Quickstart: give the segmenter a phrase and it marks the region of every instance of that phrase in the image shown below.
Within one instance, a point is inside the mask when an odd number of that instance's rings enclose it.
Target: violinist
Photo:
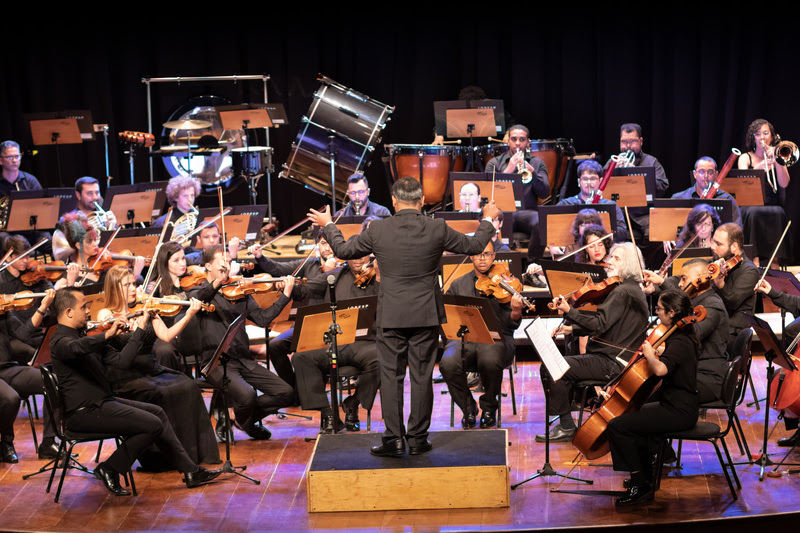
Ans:
[[[263,254],[263,246],[259,244],[253,245],[250,249],[258,265],[264,272],[273,276],[285,276],[292,275],[310,280],[319,275],[330,272],[340,266],[328,242],[324,237],[320,228],[314,227],[314,235],[317,246],[315,257],[311,257],[306,262],[305,258],[284,262],[275,261]]]
[[[220,230],[216,223],[212,223],[200,230],[197,238],[195,250],[185,250],[186,261],[187,265],[201,265],[203,250],[209,246],[222,244]],[[240,244],[240,240],[237,236],[229,241],[228,250],[231,258],[237,258]],[[239,273],[240,269],[238,262],[232,260],[231,265],[231,276],[235,276]]]
[[[184,328],[200,310],[200,300],[193,299],[184,316],[169,328],[157,313],[149,321],[138,353],[130,366],[121,367],[111,362],[104,361],[114,395],[124,398],[158,405],[164,410],[177,436],[190,458],[197,463],[220,463],[219,453],[208,413],[200,390],[191,378],[179,372],[167,368],[158,363],[154,350],[154,342],[170,343]],[[114,266],[109,270],[105,280],[106,308],[100,310],[97,316],[98,321],[108,321],[120,316],[124,317],[130,313],[140,298],[147,299],[146,295],[138,295],[132,271],[128,267]],[[141,455],[139,460],[143,467],[151,470],[170,469],[175,468],[163,454],[154,451]],[[112,338],[108,342],[117,350],[122,351],[132,333],[123,333]]]
[[[614,470],[630,472],[631,476],[624,484],[627,489],[626,495],[614,501],[617,507],[627,507],[653,500],[654,494],[652,460],[655,449],[654,435],[686,430],[694,426],[698,418],[698,402],[696,390],[697,340],[693,330],[696,324],[689,324],[673,333],[664,344],[655,351],[647,341],[642,346],[642,351],[650,370],[657,376],[661,376],[660,401],[646,404],[638,411],[623,414],[610,420],[607,432]],[[684,292],[669,289],[662,294],[655,309],[661,324],[668,328],[692,313],[692,304]]]
[[[501,303],[494,297],[488,297],[489,302],[502,329],[502,338],[491,345],[475,343],[467,341],[463,346],[466,358],[462,360],[462,342],[458,340],[447,340],[439,367],[454,401],[462,411],[462,428],[466,430],[475,427],[477,423],[478,406],[472,396],[467,381],[467,372],[477,367],[485,391],[479,400],[481,411],[480,428],[487,428],[496,426],[497,399],[501,388],[503,371],[513,361],[514,351],[514,331],[519,327],[522,316],[523,301],[519,295],[514,295],[509,303]],[[495,254],[490,243],[481,254],[470,256],[473,266],[473,271],[462,276],[453,281],[446,294],[459,296],[482,297],[481,293],[476,289],[476,281],[493,266]]]
[[[704,248],[710,247],[712,235],[721,224],[720,218],[715,209],[707,204],[698,204],[691,210],[683,227],[678,237],[678,242],[674,245],[679,249],[697,235],[697,239],[692,246]]]
[[[65,215],[60,223],[63,228],[66,241],[71,252],[65,258],[71,263],[77,264],[79,268],[92,268],[101,249],[99,245],[100,237],[96,229],[90,225],[88,220],[81,212],[72,212]],[[92,283],[102,283],[105,272],[99,273],[91,270],[86,276],[84,285]],[[139,277],[145,265],[145,258],[137,257],[133,263],[133,270],[135,277]],[[79,279],[85,275],[81,273]]]
[[[10,312],[0,314],[0,462],[17,463],[18,458],[14,445],[14,423],[21,404],[21,398],[44,393],[41,372],[28,364],[31,359],[30,354],[12,350],[12,341],[22,342],[38,332],[43,318],[55,296],[55,291],[51,288],[46,291],[46,295],[34,308],[34,312],[26,320],[21,320],[18,315]],[[49,410],[44,409],[43,439],[37,451],[39,459],[52,459],[56,457],[59,449],[55,442],[55,436],[49,415]]]
[[[368,410],[372,408],[380,381],[380,376],[374,324],[367,337],[360,337],[350,344],[339,346],[338,357],[339,366],[353,366],[361,371],[355,390],[355,394],[344,399],[342,405],[345,415],[345,428],[349,431],[360,431],[359,405]],[[301,407],[305,410],[320,410],[320,433],[332,434],[334,425],[333,414],[325,392],[325,376],[329,371],[329,358],[326,348],[304,352],[297,352],[292,356],[291,363],[296,371],[297,389]],[[345,266],[330,273],[335,277],[334,288],[337,302],[361,297],[378,295],[380,284],[375,278],[362,288],[356,284],[356,275],[369,264],[370,257],[365,257],[348,260]],[[319,276],[304,285],[296,285],[292,295],[295,300],[312,299],[321,299],[327,304],[330,300],[330,289],[326,278]],[[273,350],[272,343],[269,350]]]
[[[726,263],[737,256],[742,260],[731,269],[723,268],[722,274],[714,279],[717,292],[724,303],[729,316],[729,337],[728,346],[729,352],[736,337],[741,330],[750,326],[744,316],[753,314],[756,301],[756,296],[754,289],[760,277],[758,270],[744,254],[744,239],[741,227],[733,223],[722,224],[714,233],[711,242],[711,248],[714,260],[721,260]]]
[[[0,275],[0,294],[14,294],[26,291],[41,293],[54,287],[47,279],[43,279],[28,287],[22,280],[22,274],[28,270],[31,259],[29,255],[19,258],[30,249],[30,244],[22,235],[11,235],[4,240],[0,250],[4,256],[9,250],[13,250],[7,261],[9,265]],[[24,358],[30,361],[43,338],[43,332],[37,327],[30,335],[11,339],[11,348],[16,357]],[[70,282],[74,283],[78,275],[78,269],[77,265],[69,269],[67,277],[57,282],[56,289],[66,285]],[[24,323],[31,319],[35,312],[35,308],[24,310],[8,311]]]
[[[582,311],[571,307],[563,296],[553,299],[567,322],[553,330],[553,335],[572,333],[577,336],[590,335],[585,354],[569,356],[568,361],[571,366],[561,379],[550,384],[550,416],[558,415],[561,422],[550,430],[550,442],[570,442],[576,430],[570,410],[570,396],[573,383],[585,380],[610,380],[619,373],[644,339],[648,318],[647,302],[640,286],[642,261],[640,251],[631,242],[613,245],[608,258],[607,274],[611,277],[617,277],[621,280],[598,307],[596,312]],[[545,442],[545,435],[536,435],[536,442]]]
[[[671,198],[688,199],[695,199],[702,198],[705,191],[716,179],[718,175],[717,165],[714,159],[706,156],[699,158],[695,163],[692,175],[694,180],[694,184],[686,190],[673,194]],[[728,193],[719,188],[716,191],[713,197],[715,199],[731,200],[733,211],[733,220],[737,225],[741,226],[742,220],[740,210],[734,198]]]
[[[800,297],[778,291],[765,278],[759,285],[758,290],[769,297],[774,304],[792,314],[796,319],[786,327],[783,339],[785,346],[789,345],[793,339],[800,335]],[[798,424],[797,414],[790,410],[784,410],[784,421],[787,430],[798,429]],[[790,447],[800,444],[800,428],[792,436],[778,440],[778,446],[785,447]],[[799,355],[795,350],[795,354]]]
[[[263,418],[292,403],[295,393],[290,385],[254,360],[250,352],[247,334],[243,327],[234,339],[227,353],[231,360],[227,363],[228,389],[228,398],[234,409],[235,425],[255,440],[265,440],[271,437],[269,430],[257,424]],[[251,296],[246,296],[235,302],[229,302],[217,289],[228,280],[229,262],[221,245],[215,245],[204,250],[204,264],[207,274],[206,281],[189,291],[189,296],[194,296],[206,303],[214,303],[216,310],[212,313],[197,314],[201,336],[196,350],[186,353],[199,353],[204,365],[210,360],[231,323],[240,315],[247,312],[250,320],[260,327],[267,327],[274,320],[289,301],[295,281],[293,277],[286,277],[283,293],[273,305],[262,310]],[[216,386],[221,386],[223,371],[221,364],[207,377],[208,381]]]
[[[713,288],[713,282],[709,279],[708,262],[701,258],[694,258],[684,263],[679,276],[673,276],[664,280],[655,273],[644,271],[645,280],[656,286],[660,286],[660,290],[681,289],[690,296],[692,306],[703,306],[707,313],[706,318],[694,325],[694,331],[699,343],[698,354],[698,364],[697,387],[700,404],[715,401],[721,398],[724,375],[727,368],[727,360],[726,351],[728,343],[728,313],[722,300]]]

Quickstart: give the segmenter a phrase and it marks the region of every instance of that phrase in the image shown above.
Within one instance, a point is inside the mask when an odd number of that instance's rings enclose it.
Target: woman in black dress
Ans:
[[[168,343],[191,321],[200,308],[200,302],[195,299],[182,317],[169,328],[158,315],[150,323],[142,350],[130,368],[108,368],[115,396],[156,404],[163,408],[178,437],[190,458],[197,463],[216,464],[220,462],[219,450],[210,421],[210,417],[200,390],[191,378],[179,372],[168,369],[158,364],[153,353],[153,345],[157,338]],[[108,307],[98,312],[98,319],[103,320],[119,313],[128,313],[129,305],[135,303],[137,295],[133,274],[127,267],[114,266],[108,271],[105,281],[105,290]],[[143,468],[150,470],[172,469],[172,465],[165,463],[166,456],[156,452],[143,454],[140,459]],[[110,341],[127,344],[127,335],[119,335]]]
[[[677,329],[656,351],[647,341],[641,349],[651,371],[662,378],[659,401],[646,404],[638,411],[625,414],[611,420],[608,425],[607,433],[615,471],[628,471],[631,475],[626,495],[616,500],[616,506],[621,507],[631,506],[652,500],[654,496],[653,481],[653,457],[657,435],[690,429],[694,426],[698,418],[698,402],[696,389],[697,357],[698,343],[693,331],[693,327],[690,323],[682,329]],[[662,324],[668,328],[693,312],[690,300],[684,292],[677,290],[666,290],[660,297],[655,311]]]

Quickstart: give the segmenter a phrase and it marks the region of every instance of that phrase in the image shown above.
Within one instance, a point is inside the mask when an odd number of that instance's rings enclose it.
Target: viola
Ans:
[[[573,444],[589,461],[599,458],[610,452],[606,431],[609,422],[620,415],[640,409],[660,383],[660,379],[651,371],[643,352],[644,342],[616,379],[606,398],[602,403],[577,430],[573,439]],[[705,319],[707,313],[704,307],[696,305],[692,315],[683,318],[668,328],[662,324],[653,331],[645,342],[650,342],[654,349],[664,343],[676,330]]]
[[[519,291],[522,290],[522,283],[510,273],[506,264],[502,263],[494,263],[486,273],[480,275],[476,281],[475,288],[484,295],[494,297],[501,303],[509,303],[515,295],[519,295],[522,299],[523,303],[530,311],[536,311],[535,305],[526,298],[521,295]]]
[[[684,290],[689,297],[692,298],[709,287],[711,282],[720,276],[727,276],[728,272],[742,261],[741,255],[735,255],[726,261],[721,261],[713,262],[709,264],[707,273],[692,281]]]
[[[596,305],[601,303],[605,300],[612,290],[618,286],[623,281],[617,276],[613,276],[596,283],[588,282],[582,287],[571,293],[566,296],[568,304],[572,307],[577,308],[590,303]],[[549,302],[547,306],[551,309],[557,309],[558,303]]]
[[[377,276],[378,270],[374,260],[363,266],[361,271],[357,273],[354,272],[355,277],[354,284],[360,288],[365,289],[373,279]]]
[[[250,278],[245,278],[241,276],[236,276],[229,279],[228,283],[224,284],[220,289],[225,298],[232,301],[238,300],[248,295],[259,293],[264,293],[272,291],[275,287],[274,283],[284,280],[279,277],[272,277],[267,274],[259,274]],[[295,278],[295,283],[302,284],[307,282],[307,278]]]
[[[32,306],[35,299],[44,297],[47,293],[35,293],[28,291],[24,291],[11,295],[0,295],[0,314],[15,310],[24,310],[28,309]]]

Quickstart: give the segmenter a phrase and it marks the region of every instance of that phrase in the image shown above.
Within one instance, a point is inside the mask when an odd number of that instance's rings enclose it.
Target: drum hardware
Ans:
[[[532,173],[527,170],[524,155],[522,161],[522,162],[517,164],[517,173],[521,176],[521,180],[523,184],[529,184],[532,180]],[[517,149],[517,153],[520,153],[522,151],[519,149]]]

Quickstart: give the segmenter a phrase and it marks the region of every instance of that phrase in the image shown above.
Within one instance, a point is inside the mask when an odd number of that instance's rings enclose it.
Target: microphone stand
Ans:
[[[334,135],[329,135],[329,142],[327,146],[330,161],[331,181],[331,211],[332,215],[336,210],[336,206],[335,171],[335,167],[338,149],[336,144]]]
[[[339,378],[338,369],[338,348],[337,335],[342,333],[341,328],[336,320],[336,313],[338,306],[336,299],[335,288],[336,279],[334,275],[329,275],[327,279],[330,295],[330,305],[332,317],[332,321],[327,332],[323,335],[324,342],[328,343],[328,351],[330,370],[330,381],[331,409],[333,413],[333,430],[334,434],[338,433],[342,425],[339,414],[338,393]]]

